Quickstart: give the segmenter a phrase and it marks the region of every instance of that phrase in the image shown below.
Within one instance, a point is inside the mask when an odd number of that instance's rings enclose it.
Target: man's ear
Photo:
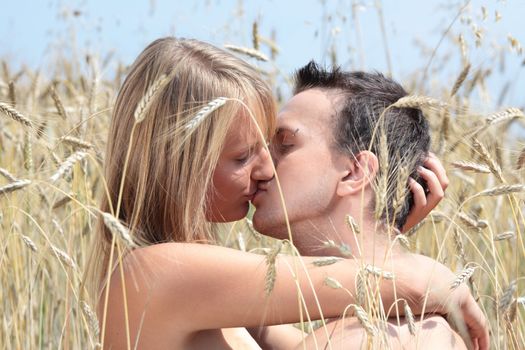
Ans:
[[[377,173],[379,165],[377,156],[373,153],[369,151],[362,151],[352,157],[345,157],[344,164],[344,171],[340,180],[337,186],[337,194],[340,196],[352,195],[358,193],[371,184]]]

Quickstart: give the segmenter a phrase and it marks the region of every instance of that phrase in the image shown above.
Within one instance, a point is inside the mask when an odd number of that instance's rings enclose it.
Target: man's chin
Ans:
[[[269,215],[265,215],[264,211],[256,209],[252,218],[254,229],[258,232],[267,236],[279,239],[283,239],[288,238],[288,236],[285,221],[283,220],[276,220]]]

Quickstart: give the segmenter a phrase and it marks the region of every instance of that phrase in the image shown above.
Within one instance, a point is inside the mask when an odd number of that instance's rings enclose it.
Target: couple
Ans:
[[[394,273],[395,280],[383,280],[376,286],[386,311],[400,298],[407,300],[416,315],[423,310],[423,298],[427,297],[425,309],[444,315],[454,307],[465,321],[475,346],[488,349],[488,335],[483,314],[464,285],[450,291],[454,275],[445,267],[425,257],[408,254],[393,244],[392,253],[388,225],[405,229],[420,221],[438,202],[447,181],[440,163],[432,156],[425,162],[427,169],[419,168],[429,148],[428,126],[420,111],[412,109],[392,109],[384,115],[386,139],[374,137],[375,119],[388,106],[406,94],[399,85],[379,74],[328,72],[311,63],[297,73],[296,93],[276,119],[271,91],[251,66],[222,50],[200,41],[169,38],[154,41],[137,58],[119,93],[110,129],[105,164],[108,195],[102,202],[101,211],[113,213],[131,229],[134,243],[142,247],[124,253],[106,226],[100,225],[90,266],[104,348],[185,349],[229,349],[236,337],[231,327],[246,327],[263,348],[301,348],[303,335],[284,327],[253,328],[299,322],[298,287],[302,293],[303,304],[312,319],[339,317],[348,305],[357,303],[355,281],[363,261]],[[247,214],[250,200],[257,208],[252,221],[256,229],[278,238],[293,239],[306,267],[293,270],[297,257],[279,256],[273,260],[275,281],[271,293],[265,294],[266,257],[213,245],[213,223],[239,221]],[[361,345],[365,333],[350,319],[344,329],[335,321],[306,338],[307,347],[323,346],[332,331],[332,343],[343,342],[347,348]],[[382,176],[395,177],[400,173],[423,179],[429,186],[428,196],[417,181],[407,180],[415,204],[410,207],[411,194],[399,198],[397,189],[386,187],[386,196],[374,196],[374,181]],[[420,328],[429,330],[436,347],[465,347],[457,336],[438,315],[417,323]],[[390,325],[392,344],[411,342],[410,336],[404,335],[404,326]],[[314,265],[319,255],[348,257],[349,250],[352,257],[323,267]],[[281,206],[280,183],[293,237],[288,236],[287,220]],[[337,280],[345,290],[326,287],[326,276]],[[349,214],[356,221],[352,231],[345,222]],[[270,141],[276,173],[265,141]]]

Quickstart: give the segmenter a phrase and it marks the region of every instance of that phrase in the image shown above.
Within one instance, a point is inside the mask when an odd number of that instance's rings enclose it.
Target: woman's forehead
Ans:
[[[226,147],[242,144],[249,144],[257,142],[261,137],[254,120],[249,116],[239,115],[234,119],[230,125],[226,138],[225,143]]]
[[[252,103],[246,106],[250,109],[248,111],[245,107],[240,110],[236,120],[233,121],[233,127],[242,125],[245,133],[254,133],[258,134],[261,133],[266,138],[270,137],[274,132],[276,121],[275,111],[274,113],[266,108],[255,103]]]

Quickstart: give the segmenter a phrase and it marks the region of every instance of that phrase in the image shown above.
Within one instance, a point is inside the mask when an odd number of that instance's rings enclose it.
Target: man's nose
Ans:
[[[272,159],[269,152],[266,148],[262,147],[258,155],[258,160],[257,164],[254,168],[253,173],[253,179],[260,181],[266,181],[272,179],[274,175],[274,168],[272,163]]]

